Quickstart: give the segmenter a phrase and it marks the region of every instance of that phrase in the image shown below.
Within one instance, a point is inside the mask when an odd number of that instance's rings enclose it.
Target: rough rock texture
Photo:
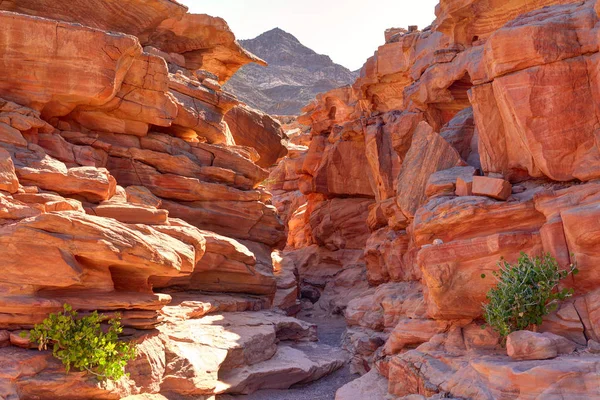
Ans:
[[[286,242],[286,231],[268,192],[260,185],[269,175],[268,168],[287,152],[280,124],[268,116],[248,108],[220,87],[239,67],[252,61],[265,63],[241,48],[223,19],[186,13],[186,8],[171,0],[94,1],[0,1],[0,208],[0,399],[57,399],[181,398],[212,399],[219,393],[248,393],[262,388],[283,387],[313,381],[342,367],[348,356],[341,350],[316,343],[316,326],[268,309],[275,307],[293,313],[297,305],[298,286],[292,262],[275,257]],[[48,351],[40,352],[19,334],[63,307],[66,302],[81,313],[97,310],[109,316],[121,313],[125,338],[137,344],[138,356],[126,368],[130,374],[117,382],[99,382],[90,373],[66,372]],[[331,224],[319,223],[323,241],[330,235]]]
[[[320,55],[303,45],[292,35],[278,28],[276,28],[253,39],[241,40],[240,44],[246,49],[267,61],[269,65],[265,68],[249,65],[240,69],[226,85],[226,89],[237,95],[242,101],[266,113],[278,115],[299,115],[303,107],[314,99],[316,95],[338,87],[351,84],[356,78],[357,74],[342,66],[335,64],[327,55]]]
[[[206,15],[187,14],[187,8],[175,1],[167,0],[146,1],[132,0],[117,2],[101,0],[71,2],[39,1],[35,0],[17,1],[0,2],[0,9],[8,11],[62,21],[80,24],[105,31],[121,32],[138,37],[141,45],[155,48],[165,53],[168,60],[179,60],[179,66],[191,70],[202,69],[215,74],[220,82],[225,82],[242,66],[250,62],[266,65],[264,61],[245,50],[237,42],[234,35],[224,20]]]
[[[597,398],[595,369],[599,361],[594,342],[598,336],[598,211],[600,206],[597,89],[599,5],[598,1],[526,1],[440,0],[433,25],[425,30],[389,29],[384,43],[365,64],[355,84],[318,95],[297,121],[310,127],[309,149],[283,160],[273,173],[275,198],[287,216],[288,240],[285,253],[297,263],[304,313],[344,313],[349,326],[342,342],[351,355],[351,371],[367,375],[338,391],[338,398],[395,396],[399,398],[467,398],[472,399]],[[514,263],[522,251],[534,256],[550,252],[564,269],[575,261],[581,273],[562,284],[574,289],[574,297],[544,318],[538,333],[519,332],[508,338],[508,355],[493,330],[481,328],[482,307],[501,258]],[[350,212],[360,201],[368,205]]]
[[[212,400],[218,394],[245,394],[263,388],[284,388],[323,377],[349,361],[341,349],[316,344],[316,326],[285,315],[324,316],[343,314],[348,325],[342,347],[350,353],[349,370],[365,376],[339,392],[340,399],[352,392],[366,397],[503,399],[600,398],[598,343],[600,339],[600,183],[598,136],[598,33],[600,5],[597,1],[441,0],[432,28],[387,31],[385,44],[368,60],[355,84],[317,95],[286,139],[271,118],[245,108],[220,86],[241,64],[257,59],[241,49],[222,19],[188,14],[174,1],[126,1],[116,5],[109,0],[88,2],[0,2],[0,228],[0,397],[11,399],[109,399],[143,395]],[[122,381],[100,383],[86,373],[66,374],[48,352],[38,352],[19,334],[65,303],[83,312],[122,313],[127,339],[137,342],[139,352]],[[501,257],[513,263],[521,252],[554,255],[562,268],[576,262],[581,273],[563,282],[575,295],[542,321],[538,332],[514,332],[505,348],[496,333],[482,326],[482,306]],[[264,170],[287,152],[272,172]]]
[[[226,120],[236,144],[254,148],[261,157],[256,164],[264,168],[268,168],[275,164],[281,158],[287,154],[287,149],[282,141],[287,138],[284,133],[279,122],[270,116],[252,109],[249,106],[239,105],[230,110],[226,116]]]

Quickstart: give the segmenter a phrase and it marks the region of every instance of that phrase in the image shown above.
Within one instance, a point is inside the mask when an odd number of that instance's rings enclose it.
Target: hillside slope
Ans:
[[[327,56],[318,54],[302,44],[292,35],[278,28],[276,28],[253,39],[239,41],[243,47],[268,62],[269,66],[248,65],[240,69],[225,86],[227,90],[237,95],[239,99],[251,106],[270,114],[285,115],[299,115],[302,107],[309,103],[319,93],[326,92],[335,88],[353,83],[357,77],[357,73],[335,63]]]

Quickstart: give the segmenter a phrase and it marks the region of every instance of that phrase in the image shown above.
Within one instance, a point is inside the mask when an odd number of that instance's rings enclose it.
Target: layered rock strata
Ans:
[[[596,1],[440,1],[434,25],[424,30],[397,30],[386,35],[386,41],[366,63],[355,84],[319,95],[298,120],[311,127],[311,140],[305,155],[283,161],[274,177],[277,200],[288,206],[288,253],[296,262],[308,312],[344,313],[349,326],[343,342],[352,353],[352,369],[366,376],[338,391],[337,399],[350,399],[357,391],[378,400],[386,395],[486,399],[507,398],[552,398],[567,393],[574,398],[597,398],[597,385],[581,385],[576,382],[597,382],[592,372],[599,362],[594,349],[598,284],[596,271],[599,156],[597,129],[598,8]],[[514,263],[522,251],[532,255],[551,253],[564,269],[575,261],[582,273],[563,284],[575,289],[575,296],[545,319],[541,329],[576,344],[563,354],[555,350],[550,361],[510,359],[491,329],[482,330],[482,307],[501,258]]]
[[[9,399],[102,398],[118,399],[129,395],[146,394],[209,399],[220,393],[248,393],[263,388],[282,388],[319,378],[344,365],[344,352],[316,344],[316,326],[267,310],[294,297],[295,281],[272,252],[285,244],[286,232],[269,194],[259,184],[270,175],[266,169],[286,153],[280,123],[244,105],[220,87],[242,64],[263,61],[242,49],[223,19],[191,14],[179,3],[165,0],[117,2],[100,0],[76,2],[0,1],[0,209],[0,338],[0,397]],[[120,313],[127,337],[138,344],[139,355],[128,367],[129,376],[117,382],[102,383],[83,373],[65,374],[49,352],[21,349],[29,344],[18,335],[67,303],[83,314],[97,310],[109,316]]]

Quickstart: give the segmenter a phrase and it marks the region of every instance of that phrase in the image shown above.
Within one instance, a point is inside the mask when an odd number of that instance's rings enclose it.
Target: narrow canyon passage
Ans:
[[[202,2],[166,0],[0,0],[0,400],[312,400],[421,400],[446,398],[484,400],[600,399],[600,14],[600,0],[440,0],[430,26],[387,27],[361,69],[355,72],[314,51],[282,28],[269,28],[255,38],[239,41],[223,18],[195,12]],[[118,317],[123,328],[119,338],[136,349],[112,379],[96,379],[95,356],[113,345],[64,333],[50,341],[50,349],[64,340],[83,366],[66,371],[60,354],[44,349],[31,331],[67,305],[86,318],[100,311],[104,325]],[[504,304],[509,309],[494,326],[483,305],[493,301],[502,261],[520,267],[557,269],[533,284],[529,270],[517,269]],[[514,304],[537,290],[551,293],[520,310]],[[516,315],[528,324],[505,324]],[[340,39],[360,46],[339,29]],[[351,28],[366,35],[366,25]]]
[[[327,400],[334,399],[336,391],[343,386],[359,376],[351,373],[348,363],[341,368],[315,382],[304,384],[295,385],[288,389],[281,389],[261,390],[249,395],[236,395],[238,396],[226,395],[218,396],[217,400],[231,400],[235,399],[258,400]],[[318,336],[319,342],[329,346],[340,348],[342,344],[341,340],[346,328],[346,322],[341,318],[321,318],[299,317],[301,319],[318,326]]]

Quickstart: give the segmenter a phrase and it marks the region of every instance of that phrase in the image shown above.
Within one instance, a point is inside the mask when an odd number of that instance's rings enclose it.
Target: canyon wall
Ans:
[[[267,310],[290,300],[277,294],[278,286],[295,295],[295,278],[276,256],[286,241],[285,228],[267,192],[260,185],[270,174],[265,169],[287,153],[280,124],[272,118],[246,106],[220,87],[244,64],[265,62],[242,48],[223,19],[187,13],[187,8],[171,0],[138,1],[0,1],[0,266],[0,399],[117,399],[136,394],[162,394],[170,398],[214,399],[218,393],[249,393],[261,388],[286,388],[295,383],[312,381],[344,365],[344,354],[316,342],[316,326]],[[42,321],[50,313],[60,311],[66,302],[82,314],[97,310],[109,316],[120,313],[126,337],[138,345],[138,357],[127,367],[128,376],[117,382],[100,382],[87,373],[66,373],[50,353],[26,349],[32,345],[18,333]]]
[[[289,233],[285,255],[294,262],[300,277],[302,301],[309,313],[343,314],[349,326],[343,340],[352,355],[352,370],[365,375],[338,391],[337,400],[362,398],[383,399],[387,395],[481,399],[600,398],[599,361],[594,349],[600,330],[598,322],[600,231],[600,157],[598,137],[600,96],[598,74],[600,65],[598,32],[600,4],[595,1],[526,1],[440,0],[433,25],[421,31],[393,29],[386,32],[386,41],[366,63],[354,84],[319,95],[298,120],[311,128],[309,143],[283,160],[270,176],[274,202],[287,221]],[[482,325],[482,306],[488,290],[496,284],[493,275],[501,258],[514,263],[522,252],[532,255],[551,253],[564,268],[575,262],[581,273],[563,285],[575,289],[575,296],[562,304],[558,311],[545,318],[540,330],[564,337],[570,345],[558,359],[514,362],[506,354],[494,332]]]

